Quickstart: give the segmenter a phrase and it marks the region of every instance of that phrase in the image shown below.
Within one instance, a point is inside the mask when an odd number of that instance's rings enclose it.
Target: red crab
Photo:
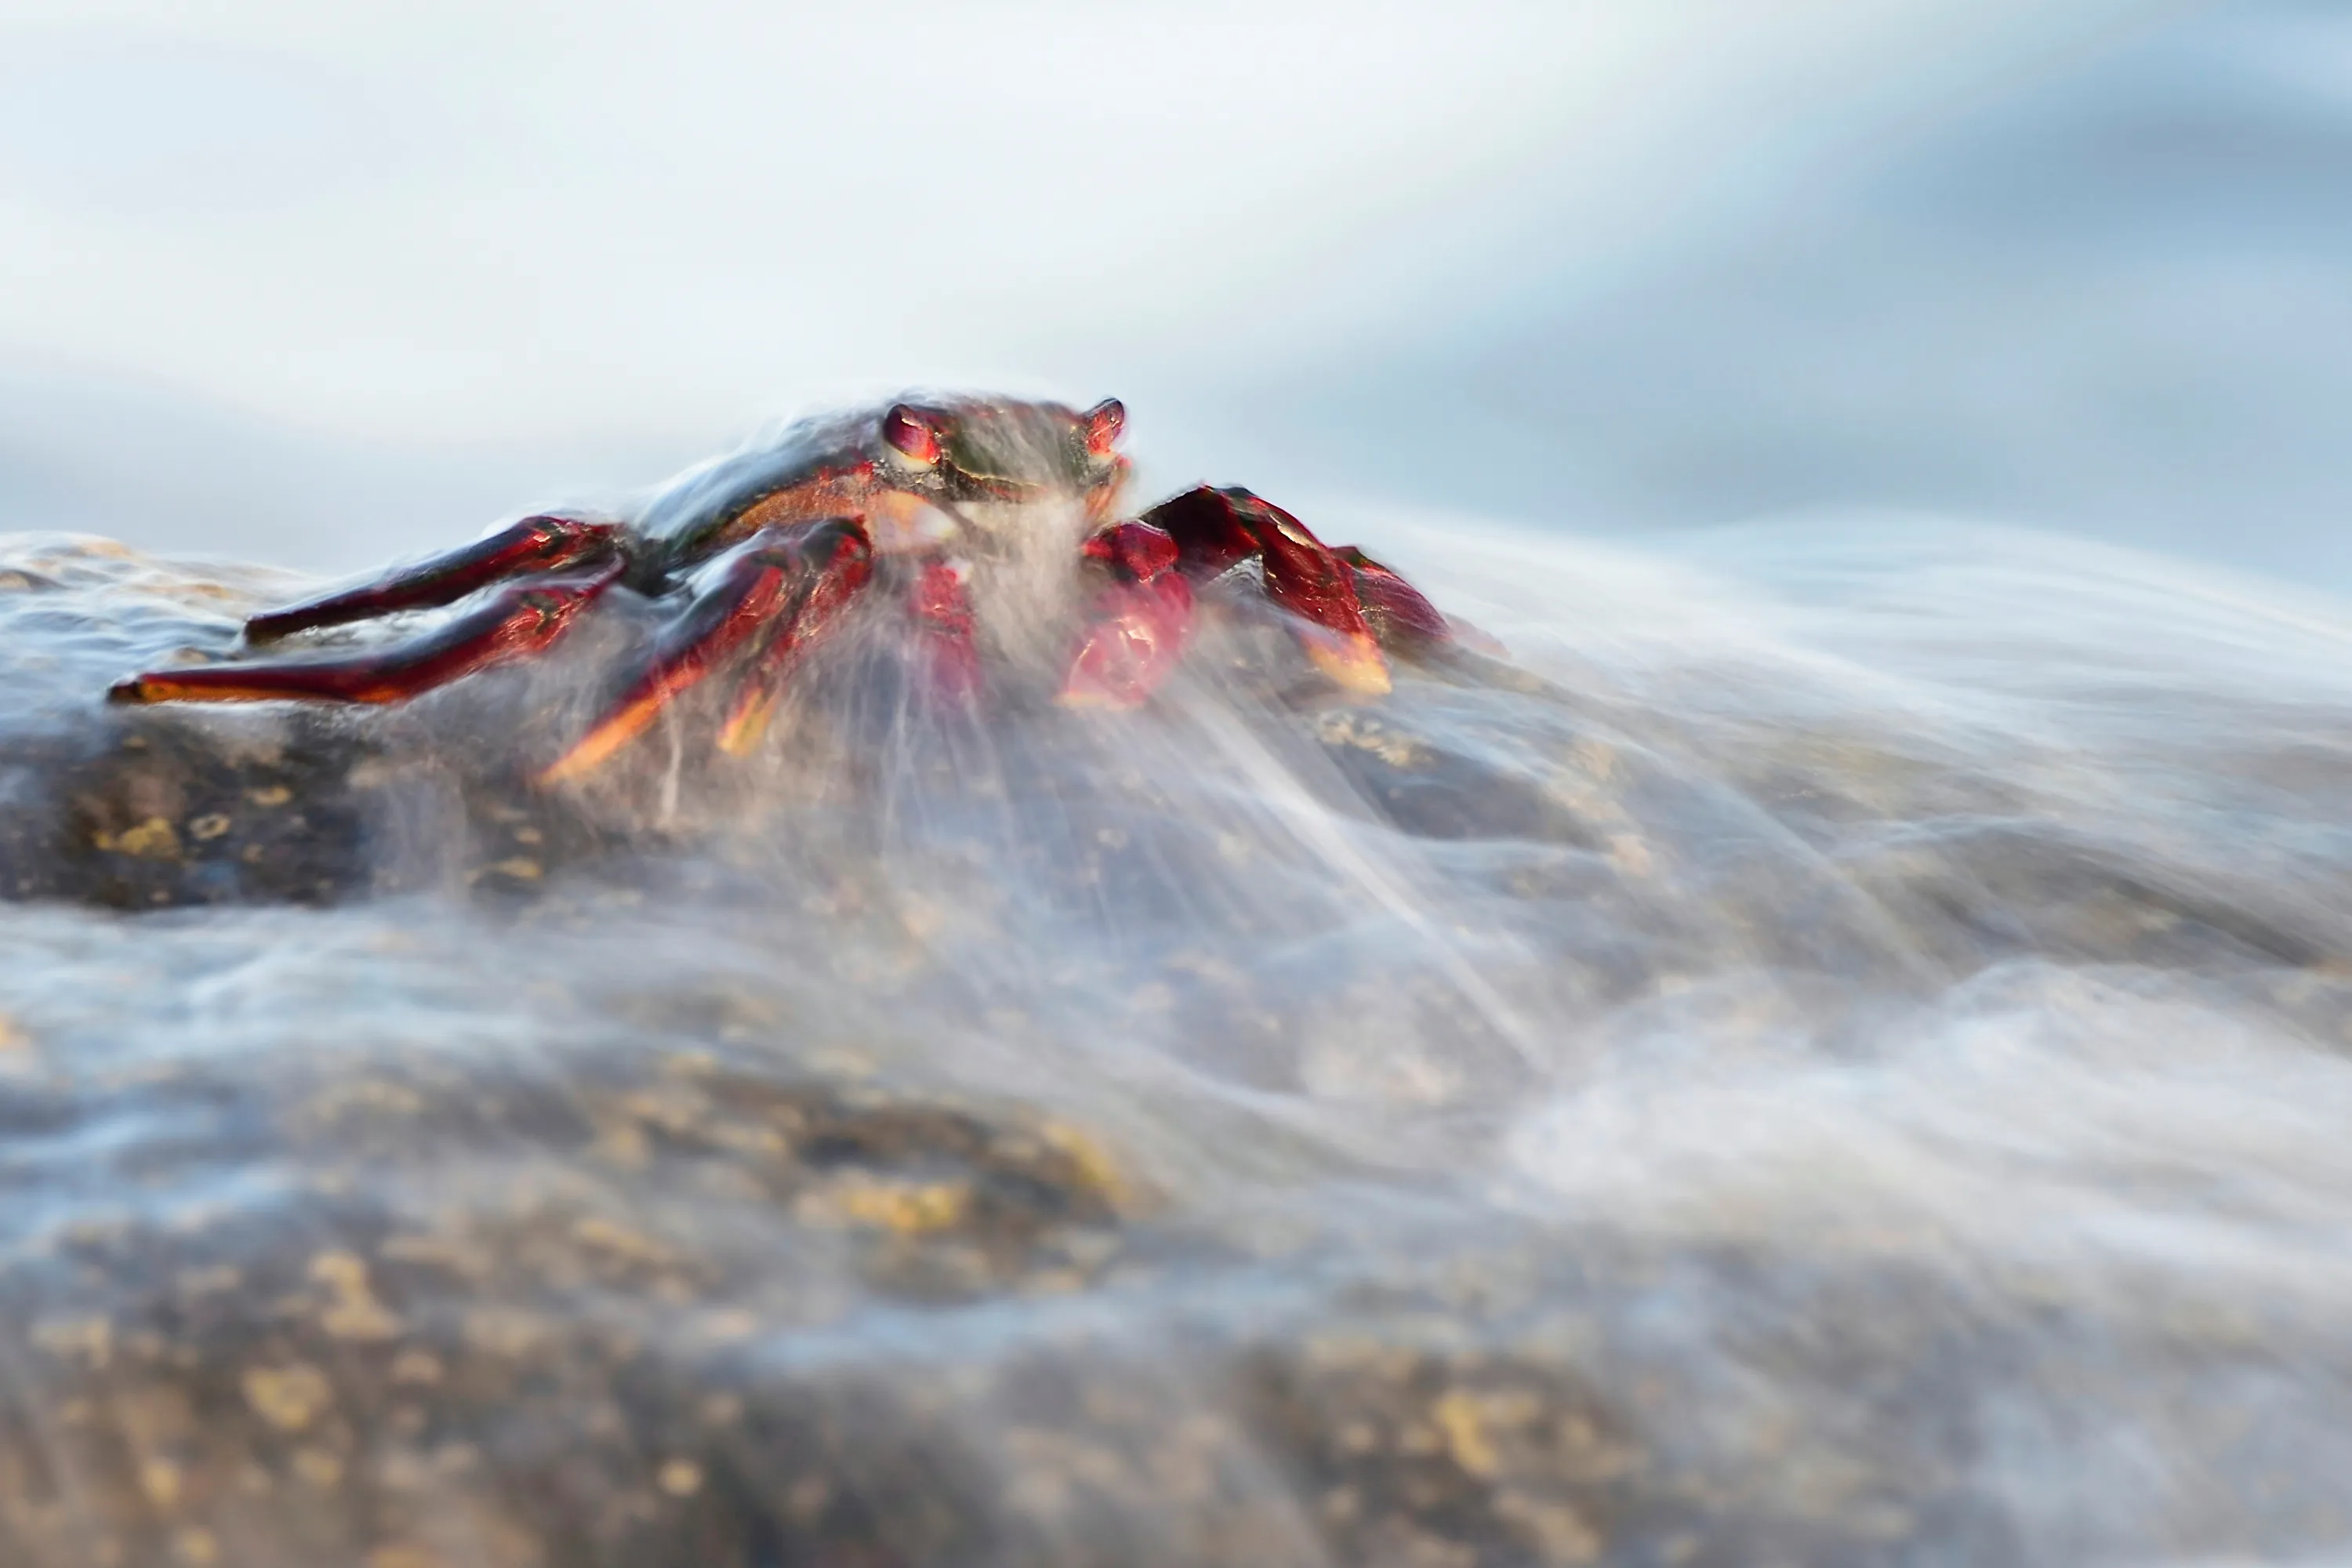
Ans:
[[[1390,689],[1384,648],[1409,651],[1451,641],[1448,621],[1403,579],[1353,548],[1328,549],[1294,517],[1242,489],[1195,488],[1124,521],[1117,509],[1130,464],[1115,450],[1126,416],[1116,399],[1086,409],[983,396],[896,403],[882,410],[796,426],[782,443],[690,472],[656,498],[635,524],[533,515],[469,545],[246,623],[249,645],[396,612],[478,601],[435,628],[366,652],[222,663],[141,674],[111,689],[114,701],[312,700],[377,704],[404,700],[493,665],[541,652],[604,595],[631,592],[677,606],[620,696],[538,779],[551,784],[589,774],[648,727],[667,705],[709,678],[735,683],[716,743],[739,754],[757,741],[791,668],[869,584],[900,595],[946,684],[970,690],[982,668],[969,584],[976,567],[1053,552],[1095,578],[1087,617],[1071,637],[1062,702],[1125,709],[1143,702],[1181,658],[1193,626],[1194,587],[1255,562],[1265,595],[1286,611],[1308,658],[1340,687],[1371,695]]]

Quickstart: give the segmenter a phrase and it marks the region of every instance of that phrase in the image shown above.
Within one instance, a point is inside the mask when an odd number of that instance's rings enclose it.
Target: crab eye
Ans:
[[[923,468],[934,467],[941,456],[941,445],[938,432],[928,415],[900,403],[892,406],[882,418],[882,435],[887,443],[912,465]]]
[[[1124,406],[1116,397],[1105,400],[1087,412],[1085,417],[1085,442],[1087,452],[1096,457],[1108,457],[1112,451],[1123,430],[1125,416]]]

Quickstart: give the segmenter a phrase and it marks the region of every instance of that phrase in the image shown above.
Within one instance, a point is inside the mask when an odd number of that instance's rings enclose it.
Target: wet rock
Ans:
[[[322,903],[460,880],[491,889],[527,890],[551,871],[609,850],[612,838],[555,797],[535,795],[491,767],[474,773],[442,754],[406,755],[331,715],[277,716],[260,735],[233,714],[106,714],[88,738],[14,747],[13,811],[0,835],[0,887],[16,899],[56,899],[129,910],[247,903]]]
[[[177,566],[137,556],[106,542],[33,533],[0,542],[0,634],[9,638],[16,679],[0,703],[0,895],[141,910],[242,903],[318,903],[452,882],[526,892],[553,868],[607,851],[612,838],[559,798],[524,786],[519,752],[483,744],[488,730],[527,747],[530,727],[515,722],[512,690],[436,728],[374,712],[278,704],[246,708],[123,709],[105,704],[103,691],[129,668],[233,654],[239,615],[289,591],[276,574]]]
[[[1085,1290],[1121,1257],[1124,1214],[1147,1202],[1084,1132],[1019,1112],[763,1077],[689,1060],[652,1080],[611,1074],[570,1083],[293,1077],[278,1095],[195,1070],[79,1097],[7,1093],[13,1185],[38,1187],[79,1130],[129,1112],[179,1125],[177,1139],[150,1142],[115,1180],[183,1181],[204,1167],[238,1173],[248,1201],[77,1224],[0,1268],[9,1355],[29,1357],[0,1419],[0,1551],[9,1563],[171,1562],[211,1540],[226,1561],[372,1563],[406,1552],[416,1561],[761,1563],[783,1530],[805,1537],[809,1562],[878,1532],[904,1541],[912,1509],[942,1507],[919,1453],[892,1459],[862,1407],[900,1396],[812,1368],[762,1367],[789,1324],[819,1338],[856,1313],[902,1321],[914,1349],[926,1310]],[[961,1526],[939,1540],[941,1562],[970,1543]]]
[[[984,714],[933,706],[886,668],[798,687],[761,757],[701,767],[690,715],[593,787],[556,796],[515,783],[595,694],[598,665],[466,688],[395,712],[110,710],[94,695],[127,668],[225,655],[265,582],[54,541],[0,557],[0,623],[26,668],[0,698],[0,919],[12,955],[0,1066],[0,1563],[409,1568],[593,1564],[1874,1564],[2306,1556],[2346,1539],[2340,1477],[2351,1470],[2330,1075],[2349,1047],[2341,754],[2305,738],[2208,766],[2188,752],[1860,719],[1787,670],[1591,658],[1572,689],[1473,657],[1416,665],[1376,704],[1318,686],[1284,627],[1251,612],[1210,620],[1187,675],[1147,710],[1098,723],[1017,689]]]
[[[1768,1434],[1784,1484],[1748,1488],[1758,1455],[1690,1448],[1683,1402],[1710,1397],[1728,1415],[1754,1395],[1696,1385],[1706,1368],[1643,1341],[1655,1267],[1603,1233],[1559,1242],[1507,1227],[1424,1242],[1419,1264],[1370,1278],[1340,1253],[1266,1256],[1139,1184],[1097,1135],[1017,1108],[860,1084],[783,1080],[718,1057],[684,1055],[652,1077],[609,1063],[559,1085],[509,1074],[283,1076],[274,1091],[200,1067],[76,1095],[8,1093],[11,1202],[40,1190],[82,1131],[131,1114],[180,1128],[108,1178],[191,1192],[209,1168],[237,1195],[17,1230],[0,1283],[0,1341],[13,1370],[0,1410],[0,1556],[28,1567],[110,1563],[684,1564],[1364,1563],[1504,1565],[1630,1562],[1742,1563],[1764,1542],[1798,1562],[1862,1562],[1999,1533],[1966,1487],[1971,1418],[1958,1410],[1927,1451],[1812,1451],[1796,1433]],[[1898,1334],[1863,1326],[1904,1279],[1827,1291],[1732,1253],[1675,1265],[1792,1297],[1788,1321],[1748,1353],[1811,1357],[1824,1340],[1847,1349],[1801,1374],[1857,1403],[1947,1398],[1941,1380],[1983,1370],[2007,1330],[1913,1311]]]

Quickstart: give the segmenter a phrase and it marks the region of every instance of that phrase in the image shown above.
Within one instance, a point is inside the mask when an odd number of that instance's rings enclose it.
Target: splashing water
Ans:
[[[186,645],[216,646],[283,578],[142,561],[56,536],[18,536],[0,563],[5,838],[0,959],[0,1559],[12,1563],[1606,1563],[2239,1561],[2352,1551],[2352,613],[2119,551],[1910,518],[1729,531],[1639,552],[1449,520],[1329,519],[1512,649],[1510,660],[1407,669],[1378,703],[1322,691],[1262,617],[1229,616],[1152,708],[1114,719],[1055,710],[1017,676],[982,710],[938,704],[896,676],[887,625],[827,653],[751,764],[706,764],[688,714],[588,792],[551,804],[504,782],[589,710],[625,617],[543,669],[498,672],[387,715],[104,713],[105,682]]]

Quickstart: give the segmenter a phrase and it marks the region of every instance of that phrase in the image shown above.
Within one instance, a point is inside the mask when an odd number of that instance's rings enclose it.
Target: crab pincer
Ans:
[[[1293,626],[1308,658],[1339,686],[1360,695],[1381,695],[1391,689],[1388,664],[1358,595],[1356,572],[1291,514],[1244,489],[1201,486],[1152,507],[1142,519],[1173,538],[1184,570],[1196,580],[1210,580],[1252,556],[1261,562],[1266,596],[1297,617]]]
[[[1354,546],[1339,546],[1332,553],[1349,569],[1357,595],[1367,622],[1383,647],[1425,647],[1454,641],[1454,625],[1427,598],[1401,575]]]
[[[1179,548],[1164,529],[1134,520],[1100,529],[1085,544],[1083,553],[1111,578],[1097,595],[1057,700],[1065,706],[1130,709],[1142,703],[1181,661],[1190,640],[1195,607],[1191,584],[1177,569]]]

